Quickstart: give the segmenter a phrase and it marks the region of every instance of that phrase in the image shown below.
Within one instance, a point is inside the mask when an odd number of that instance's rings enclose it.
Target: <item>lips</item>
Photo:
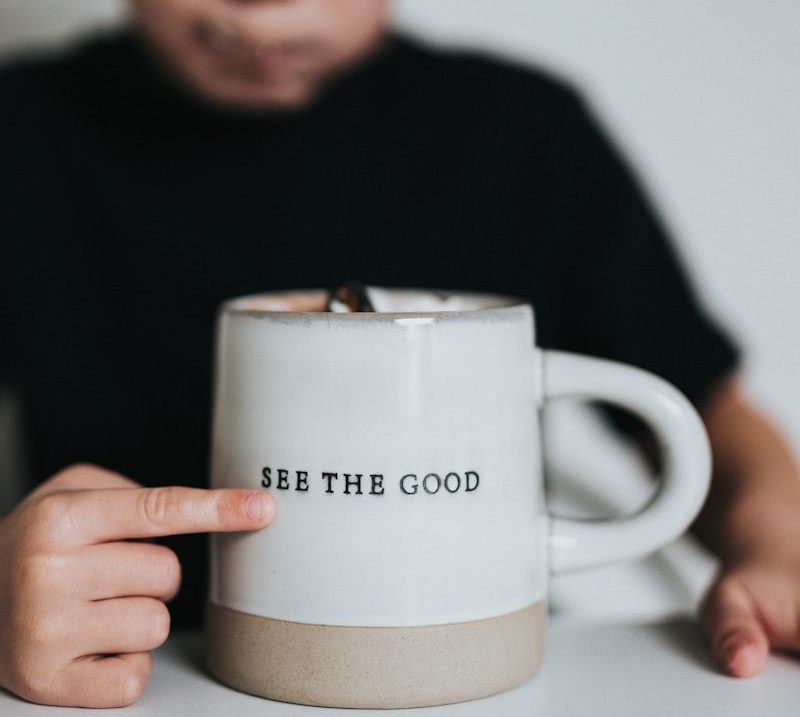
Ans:
[[[194,34],[197,41],[222,64],[245,74],[266,77],[293,73],[302,70],[312,58],[313,50],[309,42],[262,40],[254,37],[231,23],[207,20],[196,23]]]

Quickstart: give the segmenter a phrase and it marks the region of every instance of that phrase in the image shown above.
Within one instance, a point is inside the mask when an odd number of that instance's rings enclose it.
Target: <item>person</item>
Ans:
[[[105,708],[133,703],[142,694],[151,670],[150,652],[165,640],[171,625],[197,624],[204,595],[205,531],[268,529],[276,504],[266,491],[206,489],[213,316],[218,303],[231,296],[273,289],[331,285],[356,276],[377,284],[497,291],[523,296],[535,305],[540,345],[625,360],[675,382],[702,412],[716,460],[711,493],[694,529],[721,559],[721,570],[700,611],[721,664],[733,676],[753,675],[763,667],[769,649],[800,649],[800,474],[785,441],[740,387],[740,348],[701,305],[659,220],[623,160],[574,89],[546,74],[466,52],[435,50],[389,29],[386,0],[129,0],[134,29],[98,38],[66,56],[15,62],[0,73],[0,217],[0,375],[23,395],[33,485],[27,496],[0,522],[0,685],[29,701]]]

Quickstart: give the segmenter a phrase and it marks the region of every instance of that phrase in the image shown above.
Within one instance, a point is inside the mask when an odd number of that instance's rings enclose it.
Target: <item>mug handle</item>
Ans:
[[[701,418],[686,397],[667,381],[647,371],[612,361],[559,351],[542,350],[541,354],[542,372],[541,396],[543,401],[570,396],[605,400],[632,411],[645,420],[655,432],[664,458],[663,478],[655,494],[639,512],[621,519],[605,520],[578,520],[550,516],[549,521],[550,572],[560,573],[642,556],[655,550],[676,538],[687,528],[700,510],[709,488],[711,473],[711,453],[708,438]]]

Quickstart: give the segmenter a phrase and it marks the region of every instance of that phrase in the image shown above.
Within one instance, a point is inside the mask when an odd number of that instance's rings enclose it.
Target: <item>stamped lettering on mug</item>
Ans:
[[[311,485],[319,485],[317,490],[329,494],[338,493],[346,495],[369,495],[380,496],[385,495],[388,487],[406,495],[427,495],[465,493],[475,492],[480,484],[480,477],[477,471],[449,471],[444,473],[428,472],[409,472],[386,484],[385,477],[383,473],[355,473],[322,471],[319,476],[321,480],[316,483],[309,483],[309,471],[263,466],[261,473],[261,487],[298,492],[308,492]]]

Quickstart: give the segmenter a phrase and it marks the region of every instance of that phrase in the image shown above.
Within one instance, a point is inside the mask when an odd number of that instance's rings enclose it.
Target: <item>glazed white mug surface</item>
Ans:
[[[361,659],[349,653],[377,650],[369,660],[397,654],[397,643],[373,641],[375,635],[399,636],[396,627],[414,631],[414,639],[428,637],[443,651],[454,645],[445,628],[458,626],[469,641],[468,625],[487,631],[495,620],[546,605],[549,574],[640,556],[667,544],[685,530],[700,509],[710,481],[710,452],[702,422],[688,400],[668,382],[641,369],[595,358],[537,348],[532,307],[523,300],[496,295],[459,292],[457,310],[337,314],[324,312],[325,290],[304,290],[236,298],[223,304],[218,315],[212,449],[212,487],[263,487],[277,499],[277,514],[270,527],[254,533],[212,535],[210,604],[211,670],[229,684],[267,697],[334,706],[407,706],[457,701],[505,689],[535,673],[544,645],[518,659],[530,663],[482,683],[480,657],[476,652],[468,679],[452,692],[440,684],[459,680],[435,670],[430,685],[404,689],[377,670],[341,688],[343,662]],[[654,498],[637,515],[606,521],[576,521],[548,515],[544,497],[539,412],[546,402],[566,395],[608,401],[636,413],[651,426],[664,453],[663,478]],[[243,641],[276,641],[275,629],[300,630],[299,626],[317,626],[315,649],[292,657],[307,666],[323,642],[335,647],[315,670],[330,673],[329,684],[285,686],[288,672],[270,676],[263,651],[243,652]],[[397,307],[412,305],[421,290],[391,289]],[[243,632],[218,615],[259,620]],[[374,643],[349,643],[338,635],[357,635]],[[427,660],[419,650],[407,660]]]

